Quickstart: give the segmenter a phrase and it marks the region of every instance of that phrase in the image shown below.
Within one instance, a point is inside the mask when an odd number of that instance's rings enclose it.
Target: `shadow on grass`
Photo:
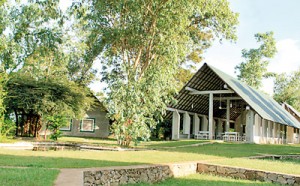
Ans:
[[[6,166],[25,167],[46,168],[81,168],[100,167],[119,166],[136,165],[145,164],[147,163],[127,162],[110,161],[100,160],[80,159],[75,158],[57,157],[53,157],[31,156],[26,156],[4,155],[0,155],[0,166]]]
[[[285,155],[292,154],[300,154],[300,146],[282,145],[268,145],[248,144],[226,143],[213,143],[215,144],[211,144],[200,146],[182,147],[178,148],[162,149],[161,150],[173,152],[180,152],[191,153],[209,155],[224,157],[229,158],[246,157],[262,155],[267,154],[278,154],[282,155],[287,154]]]

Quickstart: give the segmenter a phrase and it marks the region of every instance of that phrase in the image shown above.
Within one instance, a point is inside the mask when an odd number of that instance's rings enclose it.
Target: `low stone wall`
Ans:
[[[84,186],[97,185],[105,185],[110,186],[123,184],[144,182],[147,183],[153,183],[161,181],[174,176],[168,165],[144,165],[142,166],[131,166],[121,167],[107,168],[99,169],[95,171],[85,171],[83,177],[84,175]]]
[[[283,184],[288,185],[300,185],[300,176],[294,175],[283,174],[271,172],[249,169],[234,167],[225,166],[209,164],[202,163],[198,163],[197,172],[202,173],[206,173],[210,174],[223,176],[241,179],[254,180]]]
[[[117,167],[101,168],[94,170],[84,171],[83,176],[84,186],[99,185],[105,185],[109,186],[125,184],[132,183],[138,183],[142,182],[147,183],[153,183],[165,180],[166,178],[185,176],[191,174],[200,173],[204,173],[228,177],[236,178],[240,179],[255,180],[282,184],[289,185],[300,185],[300,176],[296,175],[291,175],[272,172],[250,169],[236,167],[226,166],[196,162],[188,162],[186,163],[179,163],[163,165],[149,165],[131,166]]]
[[[293,159],[298,160],[300,159],[300,155],[265,155],[261,156],[255,156],[248,158],[251,159],[267,159],[280,160]]]

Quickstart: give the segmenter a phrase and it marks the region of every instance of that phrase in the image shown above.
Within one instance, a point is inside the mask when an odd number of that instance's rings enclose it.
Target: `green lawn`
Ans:
[[[123,151],[119,152],[113,151],[42,151],[16,150],[0,149],[0,166],[18,166],[31,168],[28,170],[39,170],[40,175],[44,174],[50,176],[40,176],[52,183],[56,176],[55,170],[48,168],[81,168],[96,167],[119,166],[145,164],[153,164],[190,161],[201,161],[219,164],[250,168],[300,175],[300,164],[287,161],[257,160],[245,158],[246,157],[267,154],[300,154],[300,145],[263,145],[247,144],[225,143],[219,143],[197,146],[179,147],[185,145],[190,145],[204,142],[206,141],[188,140],[184,141],[171,141],[163,142],[159,141],[149,142],[144,142],[139,145],[143,148],[156,149],[158,150],[134,151]],[[61,141],[77,141],[81,143],[83,141],[88,144],[105,144],[109,146],[116,143],[114,140],[91,139],[77,138],[62,138]],[[6,174],[13,174],[18,175],[19,170],[12,169]],[[194,181],[198,182],[196,178],[188,178],[183,180],[189,183]],[[12,185],[21,185],[13,183],[18,180],[12,180]],[[173,183],[172,179],[165,183]],[[10,183],[9,175],[6,182]],[[204,176],[198,179],[206,179]],[[21,172],[26,169],[20,169]],[[19,179],[22,180],[21,174]],[[28,178],[25,175],[24,179]],[[1,171],[6,170],[6,168]]]
[[[166,180],[159,183],[153,184],[153,186],[202,186],[231,186],[251,186],[255,185],[264,186],[274,186],[275,184],[256,181],[243,180],[228,178],[216,176],[205,174],[195,174],[184,177],[176,178]],[[145,184],[141,183],[139,184],[131,184],[127,186],[146,186],[150,184]]]
[[[25,168],[21,169],[15,168],[0,168],[0,185],[7,186],[52,186],[53,182],[56,178],[59,172],[59,170],[51,169],[29,168]]]

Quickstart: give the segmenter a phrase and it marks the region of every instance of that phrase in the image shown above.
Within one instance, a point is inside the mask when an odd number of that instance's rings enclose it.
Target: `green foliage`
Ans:
[[[5,89],[7,79],[7,75],[6,74],[1,68],[1,65],[0,68],[0,140],[6,136],[7,132],[11,131],[9,130],[7,130],[7,125],[5,119],[5,113],[6,109],[4,104],[4,100],[6,96],[7,93]]]
[[[248,50],[244,49],[242,51],[242,56],[245,60],[245,62],[243,62],[236,66],[235,68],[238,72],[238,79],[243,81],[254,88],[258,89],[261,87],[262,79],[265,77],[269,77],[275,75],[267,72],[267,67],[269,63],[268,59],[273,58],[277,51],[273,32],[267,32],[265,33],[261,33],[255,34],[255,37],[256,41],[262,43],[257,49],[252,49]]]
[[[27,113],[31,112],[35,114],[42,115],[47,115],[66,114],[73,117],[82,116],[84,112],[88,109],[93,101],[87,88],[79,86],[74,82],[63,79],[41,79],[37,80],[27,75],[16,74],[11,77],[7,84],[8,94],[6,101],[6,105],[11,109],[21,109]]]
[[[157,139],[171,139],[171,134],[172,122],[169,120],[163,120],[163,121],[158,123],[155,128],[152,132],[152,136]]]
[[[73,14],[77,19],[78,27],[82,27],[88,34],[86,38],[87,47],[85,60],[95,60],[98,56],[103,65],[102,75],[104,81],[109,85],[107,90],[108,96],[107,101],[108,115],[114,121],[112,128],[120,144],[128,146],[132,140],[136,142],[140,139],[149,139],[151,130],[162,117],[166,107],[172,100],[172,96],[176,91],[176,81],[174,77],[178,68],[188,58],[198,61],[202,49],[206,48],[205,44],[210,42],[215,37],[229,39],[235,39],[235,26],[237,22],[237,15],[230,11],[227,0],[196,0],[190,1],[180,0],[172,1],[150,0],[127,1],[123,0],[112,1],[105,0],[101,1],[86,1],[73,5]]]
[[[68,118],[63,116],[59,116],[55,115],[56,116],[50,116],[46,117],[47,123],[47,129],[48,127],[51,131],[50,139],[54,140],[56,141],[61,135],[61,131],[59,129],[63,126],[67,125],[68,121],[69,122]]]
[[[15,128],[16,128],[15,123],[15,122],[10,119],[4,119],[4,121],[0,123],[0,141],[7,139],[7,136],[11,136],[13,135],[12,132],[14,132]]]
[[[300,69],[297,71],[292,72],[294,73],[288,74],[280,74],[276,76],[274,84],[274,99],[279,102],[281,103],[285,102],[292,106],[299,111],[300,111]]]
[[[16,124],[19,125],[20,129],[19,133],[38,137],[38,133],[42,126],[42,121],[45,120],[44,116],[66,115],[72,117],[82,117],[84,113],[88,110],[95,100],[91,95],[88,88],[80,86],[73,82],[62,78],[52,78],[36,79],[27,74],[12,73],[7,83],[8,94],[5,100],[5,104],[10,112],[19,113],[16,117],[21,114],[23,119]]]

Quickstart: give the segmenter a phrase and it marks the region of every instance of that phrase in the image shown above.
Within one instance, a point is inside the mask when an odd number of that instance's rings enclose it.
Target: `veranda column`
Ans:
[[[274,122],[273,125],[273,133],[274,143],[277,144],[278,142],[278,138],[277,129],[278,131],[277,127],[277,123]]]
[[[255,114],[254,119],[255,130],[254,133],[254,140],[253,138],[254,143],[259,143],[259,139],[260,141],[259,137],[260,123],[261,120],[258,114]]]
[[[222,123],[221,119],[218,119],[217,122],[217,127],[218,131],[217,129],[217,134],[219,138],[220,140],[222,136],[221,135],[223,131]]]
[[[261,123],[262,121],[262,136],[261,134],[262,139],[262,143],[266,143],[266,130],[265,123],[265,119],[262,119]]]
[[[195,112],[193,119],[193,124],[194,122],[193,128],[194,126],[193,130],[193,134],[197,134],[199,130],[200,124],[200,120],[197,114]]]
[[[272,139],[274,145],[276,142],[275,143],[276,139],[276,133],[275,122],[273,122],[271,123],[272,131]]]
[[[188,113],[189,112],[185,112],[184,114],[183,121],[183,134],[187,134],[188,136],[188,140],[190,137],[190,120],[191,122],[190,117]]]
[[[179,140],[179,136],[180,124],[180,115],[176,109],[173,113],[172,118],[172,140]]]
[[[208,120],[206,116],[203,116],[202,119],[201,131],[208,131]]]
[[[228,132],[229,131],[230,123],[230,101],[231,100],[227,99],[226,112],[226,120],[225,131]]]
[[[268,131],[267,134],[267,143],[270,143],[271,141],[271,136],[272,132],[271,125],[271,121],[268,120],[267,125],[268,129],[266,130]]]
[[[208,118],[209,122],[208,120],[209,124],[209,139],[211,139],[212,141],[213,137],[213,95],[211,92],[209,95],[209,120]]]
[[[249,142],[254,142],[254,133],[255,129],[254,120],[254,112],[252,110],[248,110],[246,116],[246,141]]]

